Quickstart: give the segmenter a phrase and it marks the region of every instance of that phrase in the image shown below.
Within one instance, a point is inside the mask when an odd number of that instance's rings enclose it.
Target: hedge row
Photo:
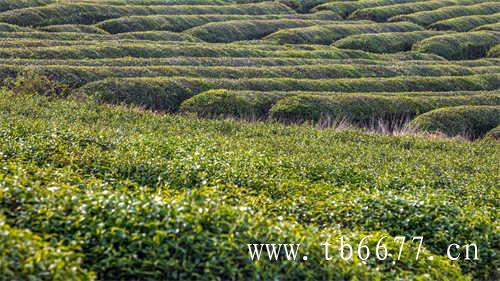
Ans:
[[[114,40],[114,38],[121,40],[129,40],[127,39],[133,40],[162,41],[173,41],[196,42],[201,42],[201,40],[195,37],[188,34],[184,34],[166,31],[149,31],[145,32],[134,32],[122,33],[111,36],[109,40]]]
[[[485,0],[430,0],[432,1],[414,2],[379,7],[360,9],[351,14],[349,18],[352,19],[366,19],[376,21],[386,21],[393,17],[401,15],[414,13],[422,11],[432,10],[453,5],[469,5],[483,2]]]
[[[495,45],[500,43],[500,33],[489,31],[479,31],[475,32],[456,33],[430,37],[414,44],[413,49],[415,51],[431,53],[453,60],[470,59],[475,59],[485,57],[490,49]]]
[[[481,26],[478,27],[472,30],[473,31],[479,31],[483,30],[487,31],[487,30],[500,32],[500,22],[498,23],[488,24]]]
[[[266,37],[267,40],[271,40],[279,42],[281,44],[285,44],[289,43],[294,44],[330,44],[335,41],[351,35],[370,33],[399,32],[421,31],[425,29],[410,22],[399,22],[397,23],[385,23],[363,24],[351,23],[353,24],[337,24],[291,29],[278,31]]]
[[[334,48],[310,51],[300,50],[295,50],[287,47],[268,45],[244,46],[189,44],[181,45],[177,45],[142,43],[102,43],[97,45],[85,46],[67,46],[54,48],[12,49],[0,49],[0,57],[7,58],[53,59],[91,59],[114,58],[126,57],[147,58],[155,58],[185,56],[194,57],[282,57],[339,59],[352,58],[375,58],[376,56],[365,52],[354,50],[345,50]]]
[[[408,15],[404,15],[393,17],[388,20],[393,21],[409,21],[424,26],[428,26],[434,23],[445,20],[449,19],[454,20],[454,18],[466,16],[471,16],[482,17],[479,15],[488,15],[495,14],[500,12],[500,3],[494,2],[488,2],[475,5],[459,5],[447,7],[440,8],[435,10],[413,13]],[[469,31],[467,30],[459,29],[455,31]],[[496,19],[498,22],[498,14]],[[431,25],[430,28],[434,28]],[[486,23],[491,23],[487,21]]]
[[[491,138],[496,140],[500,140],[500,125],[498,125],[498,126],[488,132],[485,136],[487,138]]]
[[[411,50],[413,45],[417,42],[430,37],[446,34],[444,32],[436,31],[415,31],[411,32],[398,32],[384,33],[370,34],[352,35],[337,41],[333,44],[335,47],[347,49],[353,49],[379,53],[391,53],[407,51]]]
[[[302,20],[281,19],[279,20],[239,20],[229,21],[210,23],[187,30],[184,33],[191,35],[207,42],[215,43],[219,43],[248,40],[260,39],[270,34],[278,31],[282,29],[296,28],[301,27],[318,26],[330,24],[334,24],[334,22],[330,21]],[[341,24],[343,22],[339,22],[335,24]]]
[[[437,109],[421,115],[416,118],[412,122],[412,126],[421,131],[430,132],[436,132],[443,133],[449,136],[457,136],[459,135],[471,138],[478,138],[483,136],[489,131],[496,127],[500,124],[500,106],[462,106]]]
[[[0,49],[21,48],[34,48],[53,47],[76,46],[83,46],[95,44],[95,42],[83,41],[50,40],[30,39],[24,39],[10,40],[10,38],[0,38]]]
[[[27,72],[44,76],[56,82],[73,87],[78,87],[90,82],[107,78],[146,77],[189,77],[231,79],[266,78],[322,79],[374,77],[421,76],[462,76],[478,74],[474,68],[450,65],[412,65],[408,64],[396,65],[361,65],[333,64],[335,65],[295,66],[255,67],[197,66],[149,66],[145,67],[137,66],[126,67],[110,66],[72,66],[58,65],[46,66],[32,65],[28,66],[12,65],[0,65],[0,80],[13,79]],[[494,68],[490,70],[481,69],[481,73],[495,73],[499,68]]]
[[[166,5],[170,6],[175,5],[218,5],[241,4],[246,4],[262,2],[269,1],[267,0],[84,0],[79,2],[99,4],[116,5],[142,5],[146,6],[155,5]]]
[[[25,32],[30,30],[30,29],[22,27],[15,25],[4,23],[0,23],[0,32]]]
[[[42,6],[50,4],[55,2],[55,0],[2,0],[0,3],[0,12],[17,9],[31,7]]]
[[[292,9],[282,4],[275,2],[264,2],[255,4],[229,5],[202,5],[198,6],[194,5],[166,6],[135,6],[131,5],[125,6],[118,6],[91,4],[55,4],[46,6],[8,11],[0,13],[0,21],[23,26],[42,26],[62,24],[93,24],[104,20],[126,16],[136,15],[167,14],[171,15],[176,14],[245,14],[249,15],[268,14],[286,14],[295,13]]]
[[[336,12],[343,16],[344,18],[349,16],[350,14],[359,9],[373,7],[385,6],[390,5],[396,4],[417,2],[421,0],[361,0],[359,1],[330,1],[324,4],[316,6],[312,11],[322,11],[327,10]]]
[[[40,30],[48,32],[55,32],[74,33],[79,33],[100,34],[107,34],[109,33],[97,27],[88,25],[72,24],[66,24],[64,25],[54,25],[42,27],[41,26]]]
[[[500,44],[498,44],[496,45],[490,49],[488,53],[488,57],[495,58],[500,58]]]
[[[96,26],[113,34],[117,33],[138,31],[159,30],[163,30],[179,32],[198,26],[214,22],[221,22],[233,20],[265,20],[282,19],[311,20],[339,20],[340,18],[337,14],[330,12],[319,12],[312,14],[280,14],[258,15],[230,15],[226,14],[186,15],[162,15],[134,16],[124,17],[103,21],[96,24]]]
[[[325,91],[336,92],[389,92],[412,91],[468,91],[495,90],[500,87],[500,74],[483,74],[482,75],[443,77],[425,77],[415,76],[388,78],[329,79],[322,80],[294,79],[281,78],[277,79],[240,79],[236,80],[226,79],[201,79],[177,77],[167,78],[113,78],[90,83],[79,89],[78,94],[94,97],[99,102],[115,104],[132,104],[155,110],[170,111],[177,111],[180,104],[185,100],[200,93],[213,89],[245,90],[262,91],[312,91],[321,92]]]
[[[405,95],[405,93],[394,93],[390,95],[378,94],[357,94],[323,93],[319,94],[288,92],[243,92],[223,90],[212,90],[195,96],[183,102],[181,106],[181,111],[193,112],[202,117],[214,117],[223,116],[228,117],[268,119],[269,118],[287,122],[319,121],[327,118],[347,121],[352,124],[367,125],[378,120],[388,121],[406,119],[431,110],[442,107],[461,105],[500,105],[500,92],[489,94],[475,93],[462,96],[458,94],[441,96],[437,94],[433,95]]]
[[[496,23],[500,21],[500,12],[492,15],[480,15],[466,16],[449,19],[436,22],[429,26],[430,29],[441,30],[451,30],[461,32],[466,32],[481,26],[493,23]]]

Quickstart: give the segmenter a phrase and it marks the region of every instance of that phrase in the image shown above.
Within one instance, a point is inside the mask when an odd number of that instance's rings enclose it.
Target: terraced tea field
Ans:
[[[480,0],[275,0],[0,0],[0,280],[498,280],[500,276],[500,225],[498,221],[500,177],[500,2]],[[288,259],[288,252],[255,260],[249,244],[300,244],[299,258]],[[342,255],[351,247],[351,259]]]

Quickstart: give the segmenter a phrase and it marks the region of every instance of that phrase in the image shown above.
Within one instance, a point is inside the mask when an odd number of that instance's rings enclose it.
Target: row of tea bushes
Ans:
[[[476,279],[487,280],[494,276],[498,236],[495,218],[498,148],[495,143],[482,144],[455,140],[434,140],[409,136],[394,137],[350,131],[316,130],[307,126],[284,127],[278,124],[247,124],[231,121],[212,121],[97,106],[93,103],[68,100],[48,100],[39,96],[1,95],[0,110],[5,118],[0,119],[0,145],[5,165],[0,202],[11,226],[31,230],[36,233],[50,233],[54,241],[74,241],[81,246],[84,266],[94,271],[100,279],[144,279],[153,276],[170,276],[174,279],[213,279],[211,273],[233,279],[277,278],[310,276],[314,279],[350,279],[371,280],[385,277],[407,279],[467,280],[470,273]],[[336,258],[326,262],[313,254],[309,263],[252,263],[247,258],[245,244],[269,241],[300,241],[304,246],[319,245],[318,229],[323,229],[335,239],[341,235],[330,227],[338,226],[354,244],[364,235],[371,233],[370,250],[382,235],[425,236],[421,259],[415,260],[415,243],[404,252],[400,262],[342,262]],[[476,242],[482,258],[477,262],[463,261],[450,265],[445,256],[449,240],[460,244]],[[387,237],[388,247],[392,254],[398,247]],[[36,189],[23,183],[36,182]],[[199,258],[193,262],[193,252]],[[292,226],[295,221],[303,226]],[[311,254],[321,249],[312,248]]]
[[[495,45],[493,48],[492,47],[488,53],[488,57],[495,58],[500,58],[500,44]]]
[[[78,90],[78,94],[92,97],[99,102],[114,104],[128,104],[140,106],[150,109],[165,111],[177,111],[183,101],[205,91],[216,89],[265,91],[290,91],[341,92],[390,92],[413,91],[470,91],[495,90],[500,87],[499,74],[480,74],[482,75],[438,77],[427,77],[415,76],[388,78],[327,79],[301,79],[279,78],[240,79],[236,80],[230,79],[203,79],[176,77],[162,78],[112,78],[89,83]]]
[[[17,9],[32,7],[41,6],[47,5],[55,2],[55,0],[2,0],[0,3],[0,12]]]
[[[243,118],[272,119],[287,122],[298,122],[309,121],[318,122],[325,119],[346,121],[352,124],[366,126],[374,122],[381,120],[385,122],[408,119],[422,113],[443,107],[462,105],[500,105],[500,92],[465,92],[463,96],[459,91],[452,95],[436,93],[427,94],[397,93],[386,94],[382,93],[364,94],[353,93],[349,94],[333,93],[272,92],[245,92],[222,90],[213,90],[195,96],[183,102],[181,106],[181,111],[193,112],[202,117],[217,117],[221,116]]]
[[[412,32],[394,32],[386,33],[366,34],[354,35],[348,36],[335,42],[333,46],[340,48],[361,50],[369,52],[380,53],[391,53],[409,51],[415,43],[427,38],[445,34],[444,32],[436,31],[414,31]]]
[[[474,5],[460,5],[445,7],[439,9],[414,13],[407,15],[403,15],[394,17],[389,20],[391,21],[407,21],[415,23],[426,27],[430,25],[439,21],[465,16],[478,15],[488,15],[495,14],[500,12],[500,3],[494,2],[487,2]],[[498,21],[498,15],[497,18]]]
[[[421,11],[433,10],[438,8],[450,6],[455,5],[470,5],[480,3],[485,1],[483,0],[432,0],[430,1],[414,2],[377,7],[360,9],[351,14],[349,18],[352,19],[365,19],[382,22],[382,21],[386,21],[396,16],[414,13]]]
[[[473,29],[473,31],[476,31],[487,30],[500,32],[500,23],[491,23],[493,24],[489,24],[477,27],[478,28]]]
[[[53,32],[74,33],[78,33],[99,34],[109,34],[109,33],[97,27],[89,25],[73,24],[65,24],[61,25],[54,25],[42,27],[41,26],[40,31]]]
[[[312,11],[322,11],[326,10],[333,11],[339,14],[345,18],[355,11],[359,9],[373,7],[387,6],[395,4],[417,2],[421,0],[361,0],[359,1],[330,1],[324,4],[316,6]]]
[[[406,22],[399,22],[395,23],[384,23],[362,24],[337,24],[299,28],[278,31],[266,37],[267,40],[275,41],[281,44],[330,44],[345,37],[352,35],[367,33],[403,32],[420,31],[424,30],[422,27],[412,23]]]
[[[163,6],[145,6],[135,5],[119,6],[92,4],[55,4],[46,6],[13,10],[0,13],[0,21],[23,26],[42,26],[62,24],[92,24],[109,19],[127,16],[138,15],[165,14],[171,15],[180,14],[234,14],[250,15],[269,14],[292,14],[296,12],[285,5],[275,2],[261,2],[263,3],[235,5],[203,5],[199,6],[195,5]]]
[[[488,132],[485,137],[487,138],[491,138],[496,140],[500,140],[500,125],[498,125],[498,126]]]
[[[22,27],[15,25],[4,23],[0,23],[0,32],[23,32],[30,31],[30,29],[28,28]]]
[[[378,59],[318,59],[275,57],[277,58],[260,58],[256,57],[252,58],[224,57],[179,57],[157,58],[131,58],[131,57],[88,60],[84,59],[21,59],[16,58],[4,59],[0,59],[0,65],[41,66],[57,65],[76,66],[103,66],[124,67],[157,66],[203,66],[256,67],[315,65],[376,65],[385,66],[390,65],[394,66],[413,65],[444,65],[470,67],[474,67],[475,73],[482,67],[495,67],[500,65],[500,60],[495,58],[486,58],[475,60],[449,61],[441,60],[400,60],[386,56],[382,56]]]
[[[455,33],[431,37],[418,42],[413,45],[413,50],[421,52],[426,52],[435,54],[451,60],[474,59],[485,57],[491,48],[500,43],[500,33],[491,31],[479,31],[475,32]]]
[[[191,28],[209,23],[236,20],[270,20],[279,19],[302,20],[337,20],[342,19],[336,14],[328,11],[311,14],[278,14],[256,15],[242,15],[220,14],[179,15],[160,15],[138,16],[130,16],[107,20],[96,24],[95,26],[113,34],[117,33],[154,30],[164,30],[177,32],[181,32]]]
[[[489,131],[500,125],[500,105],[495,106],[464,106],[443,108],[437,109],[421,115],[412,121],[412,126],[421,131],[430,132],[436,132],[443,133],[449,136],[455,136],[459,135],[471,138],[476,138],[484,136]]]
[[[451,30],[461,32],[466,32],[475,29],[480,29],[485,25],[493,24],[499,22],[500,22],[500,13],[489,15],[478,15],[458,17],[446,20],[436,22],[429,26],[430,29],[439,30]]]
[[[206,42],[215,43],[219,43],[248,40],[260,39],[270,34],[278,31],[284,29],[314,26],[318,26],[336,24],[343,24],[343,22],[322,21],[312,20],[281,19],[279,20],[238,20],[210,23],[206,24],[186,30],[184,33],[194,36]]]
[[[121,42],[123,43],[102,42],[101,44],[86,46],[65,46],[54,48],[40,48],[26,49],[22,48],[6,49],[0,49],[0,57],[5,58],[46,59],[92,59],[115,58],[131,57],[140,58],[159,58],[185,56],[190,57],[268,57],[274,58],[278,57],[308,58],[325,59],[341,59],[356,58],[375,59],[379,56],[361,51],[332,48],[313,50],[302,50],[276,45],[261,45],[243,46],[222,44],[218,45],[196,44],[157,44],[140,42],[134,43]],[[430,58],[427,56],[421,56],[417,54],[419,57]],[[408,54],[402,54],[403,57]]]
[[[79,87],[93,81],[114,77],[176,77],[223,78],[229,79],[272,78],[317,79],[351,78],[372,77],[423,76],[464,76],[478,74],[494,73],[498,72],[498,67],[487,67],[473,68],[455,65],[418,65],[407,64],[397,65],[384,65],[362,64],[357,65],[345,64],[319,65],[277,66],[264,68],[241,66],[237,67],[219,66],[130,66],[123,67],[115,66],[98,66],[36,65],[27,66],[0,64],[0,81],[4,81],[22,76],[27,73],[44,76],[55,82],[64,84],[70,87]]]

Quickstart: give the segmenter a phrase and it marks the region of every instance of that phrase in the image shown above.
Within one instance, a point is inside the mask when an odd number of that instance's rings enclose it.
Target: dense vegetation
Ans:
[[[0,10],[0,280],[486,280],[498,280],[500,244],[498,209],[500,150],[500,6],[496,1],[478,0],[76,0],[2,0]],[[250,261],[247,243],[300,243],[308,255],[308,261]],[[372,254],[365,262],[354,253],[352,262],[335,255],[325,261],[321,245],[328,238],[335,244],[343,234],[354,248],[365,235]],[[446,247],[450,244],[477,244],[481,260],[449,260]],[[391,254],[385,261],[377,261],[374,252],[380,238]],[[421,259],[415,260],[418,242],[411,242],[412,236],[424,236]],[[407,240],[400,261],[396,260],[398,235]]]

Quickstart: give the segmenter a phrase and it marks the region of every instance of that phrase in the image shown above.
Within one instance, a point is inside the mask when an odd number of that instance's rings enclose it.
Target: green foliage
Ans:
[[[210,23],[187,30],[185,32],[202,40],[207,42],[218,43],[238,41],[260,39],[279,30],[292,28],[314,26],[319,26],[334,23],[330,21],[298,20],[287,19],[285,20],[239,20]]]
[[[340,48],[361,50],[370,52],[381,53],[391,53],[407,51],[412,49],[413,44],[427,38],[444,34],[444,32],[434,31],[415,31],[413,32],[399,32],[387,33],[365,34],[348,36],[335,42],[333,46]]]
[[[363,19],[377,21],[386,21],[393,17],[401,15],[410,14],[422,11],[433,10],[444,7],[455,5],[470,5],[480,3],[485,0],[432,0],[430,1],[414,2],[369,8],[360,9],[351,14],[349,18],[352,19]]]
[[[42,6],[55,2],[55,0],[3,0],[0,4],[0,12],[17,9],[30,7],[41,6]]]
[[[94,280],[93,276],[94,275],[81,268],[81,255],[76,253],[63,245],[53,245],[42,238],[28,230],[22,230],[13,228],[6,223],[4,217],[0,215],[0,270],[2,274],[1,280],[27,280],[40,281],[45,280],[49,281],[56,280],[62,281],[69,280]]]
[[[75,33],[79,33],[100,34],[108,34],[107,32],[97,27],[93,26],[86,25],[72,24],[68,24],[64,25],[55,25],[47,26],[40,28],[40,30],[50,32],[56,32]]]
[[[93,103],[57,100],[51,102],[40,96],[15,96],[4,94],[0,99],[0,140],[2,168],[0,182],[0,206],[10,226],[50,235],[54,243],[72,243],[80,249],[83,267],[95,272],[99,279],[157,279],[164,275],[171,279],[213,279],[221,275],[226,279],[267,279],[292,277],[307,279],[356,279],[360,280],[397,279],[467,280],[470,273],[477,279],[494,279],[494,263],[499,239],[495,217],[498,158],[498,144],[471,143],[458,140],[433,140],[416,137],[394,137],[350,131],[316,130],[307,126],[286,127],[276,124],[245,124],[232,121],[209,121],[170,115],[161,115],[99,106]],[[381,235],[387,235],[387,246],[393,254],[400,245],[391,240],[396,235],[424,235],[424,249],[419,260],[415,261],[416,243],[407,243],[400,262],[372,260],[344,262],[337,257],[325,262],[318,245],[329,235],[336,242],[340,235],[335,226],[339,227],[354,246],[363,235],[372,234],[369,244],[372,250]],[[249,262],[246,243],[293,241],[309,248],[309,262]],[[449,242],[478,244],[482,260],[451,263],[444,255]]]
[[[482,137],[486,133],[500,124],[500,106],[461,106],[459,107],[453,107],[437,109],[421,115],[416,118],[412,123],[412,125],[419,130],[429,132],[438,132],[443,133],[449,136],[454,136],[461,135],[474,138]]]
[[[246,14],[248,15],[292,13],[293,10],[284,5],[274,2],[261,2],[263,3],[235,5],[202,5],[156,6],[148,6],[134,5],[118,6],[94,4],[81,4],[77,3],[57,4],[39,7],[21,9],[4,12],[0,14],[0,21],[23,26],[43,26],[61,24],[92,24],[109,19],[127,16],[138,15],[165,14],[169,15],[182,14]]]
[[[488,24],[480,26],[472,30],[472,31],[476,31],[487,30],[500,32],[500,23],[491,23],[493,24]]]
[[[496,16],[496,21],[494,20],[495,16],[490,14],[500,13],[500,4],[495,2],[486,2],[474,5],[459,5],[440,8],[435,10],[418,12],[407,15],[396,16],[391,18],[390,21],[409,21],[424,26],[429,26],[429,28],[436,28],[436,25],[431,25],[431,24],[448,19],[453,21],[456,18],[460,19],[460,17],[467,16],[473,16],[465,19],[466,21],[482,19],[487,23],[498,21],[499,15]],[[458,29],[448,28],[457,31],[467,31],[471,29],[462,28]],[[439,30],[449,30],[447,29],[438,29]],[[457,26],[461,26],[459,22]],[[484,16],[489,15],[491,16]]]
[[[410,22],[392,23],[377,23],[371,24],[369,23],[351,22],[351,24],[336,24],[289,29],[282,30],[274,33],[266,37],[266,39],[278,42],[282,44],[330,44],[338,40],[351,35],[370,33],[399,32],[422,31],[423,28]]]
[[[0,32],[18,32],[27,31],[30,29],[14,25],[5,23],[0,23]]]
[[[466,93],[462,95],[458,92],[451,96],[440,93],[427,94],[395,93],[374,93],[360,94],[283,92],[244,92],[220,90],[206,92],[195,96],[182,103],[182,110],[196,113],[198,116],[208,117],[227,116],[247,119],[249,118],[266,119],[271,118],[286,122],[319,121],[323,119],[343,120],[355,125],[368,125],[379,120],[389,123],[398,120],[404,120],[427,111],[442,107],[462,105],[500,105],[500,97],[497,92],[489,93]]]
[[[413,46],[413,50],[421,52],[426,52],[436,54],[446,58],[454,60],[467,59],[475,59],[483,57],[487,55],[489,49],[500,43],[500,38],[499,33],[488,31],[478,31],[476,32],[471,32],[450,34],[437,36],[422,40]]]
[[[439,30],[451,30],[460,32],[464,32],[469,31],[482,26],[493,23],[497,23],[500,19],[500,12],[492,15],[480,15],[466,16],[458,17],[446,20],[442,20],[435,23],[429,26],[429,28]]]
[[[191,28],[209,23],[236,20],[276,20],[280,19],[285,20],[289,19],[302,20],[338,20],[341,18],[332,12],[325,11],[312,14],[278,14],[256,15],[240,15],[222,14],[178,15],[160,15],[138,16],[131,16],[112,19],[100,22],[96,26],[113,34],[125,32],[133,32],[153,30],[162,30],[180,32]]]
[[[485,138],[491,138],[496,140],[500,140],[500,125],[496,127],[488,132],[485,136]]]
[[[236,80],[230,79],[204,79],[176,77],[168,78],[142,78],[108,79],[90,83],[79,89],[79,95],[91,96],[100,102],[115,104],[132,104],[156,110],[177,111],[182,101],[208,90],[217,89],[264,91],[314,91],[319,92],[323,91],[340,92],[390,92],[413,91],[466,91],[495,90],[499,88],[499,74],[483,74],[483,75],[434,77],[408,76],[409,77],[381,78],[335,79],[301,79],[279,78],[240,79]]]
[[[396,4],[418,2],[421,0],[361,0],[359,1],[330,1],[324,4],[316,6],[312,11],[318,11],[329,10],[334,11],[345,17],[349,16],[350,14],[359,9],[373,7],[386,6]]]
[[[488,51],[488,57],[495,58],[500,58],[500,44],[497,44]]]
[[[68,87],[65,83],[57,82],[52,78],[38,72],[29,70],[23,70],[18,73],[14,78],[7,78],[2,81],[3,85],[16,94],[27,95],[34,95],[34,94],[47,96],[52,97],[61,97],[66,96],[70,93]]]

